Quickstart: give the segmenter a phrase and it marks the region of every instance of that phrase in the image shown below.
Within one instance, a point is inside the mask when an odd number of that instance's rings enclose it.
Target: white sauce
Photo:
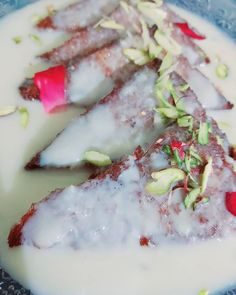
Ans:
[[[84,115],[75,120],[60,134],[56,137],[52,144],[41,153],[40,162],[41,166],[62,167],[66,167],[79,165],[83,162],[85,151],[94,150],[107,154],[113,159],[118,159],[125,154],[130,153],[139,145],[154,141],[157,135],[162,130],[163,124],[160,123],[155,129],[152,125],[144,132],[144,123],[147,119],[142,115],[142,111],[151,115],[156,104],[156,100],[154,94],[154,88],[156,77],[156,73],[152,70],[146,68],[137,72],[133,77],[120,92],[117,97],[118,105],[113,103],[109,103],[97,106]],[[131,122],[135,124],[132,129],[130,126]]]
[[[1,138],[0,153],[0,226],[1,238],[0,242],[1,264],[16,278],[37,295],[117,295],[122,293],[132,295],[186,295],[197,294],[200,289],[206,288],[212,292],[231,284],[236,281],[236,238],[220,241],[212,241],[192,246],[165,246],[155,249],[134,249],[101,251],[91,250],[74,251],[70,250],[39,250],[25,246],[18,249],[9,250],[6,244],[7,235],[11,226],[29,207],[31,203],[39,200],[50,191],[57,187],[62,187],[72,183],[76,183],[85,178],[77,173],[68,172],[59,174],[42,172],[28,173],[22,170],[24,163],[38,150],[39,146],[43,146],[60,130],[65,126],[69,118],[75,115],[76,111],[50,116],[44,114],[41,106],[37,103],[27,103],[21,100],[17,92],[17,87],[22,81],[26,73],[30,76],[35,68],[29,64],[37,62],[32,58],[47,48],[54,37],[58,40],[63,36],[55,33],[41,33],[44,46],[40,47],[28,38],[28,34],[33,31],[30,21],[31,16],[36,13],[40,14],[45,12],[45,6],[52,3],[56,6],[61,4],[65,4],[65,0],[42,1],[13,14],[1,21],[0,30],[1,41],[0,75],[5,78],[0,80],[1,95],[0,99],[1,105],[17,104],[27,106],[30,112],[30,126],[24,131],[19,124],[19,118],[17,114],[4,118],[0,118],[0,134]],[[207,35],[207,40],[198,42],[209,55],[213,63],[201,70],[216,83],[228,99],[236,104],[236,86],[234,82],[236,75],[235,45],[223,35],[206,22],[181,10],[182,15],[201,31]],[[210,113],[222,123],[222,128],[226,131],[231,143],[236,143],[236,133],[234,127],[236,113],[235,109],[231,111],[214,112]],[[216,55],[220,56],[223,62],[230,67],[230,77],[222,82],[215,76],[214,71],[216,64]],[[14,44],[11,39],[19,35],[23,36],[23,42],[19,45]]]

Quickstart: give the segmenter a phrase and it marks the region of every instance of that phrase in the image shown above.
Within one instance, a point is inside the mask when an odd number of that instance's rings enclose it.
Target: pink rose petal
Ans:
[[[203,40],[207,38],[206,37],[199,34],[195,32],[189,27],[188,23],[175,23],[176,26],[187,36],[191,38],[199,40]]]
[[[41,72],[36,73],[34,77],[34,81],[35,85],[39,88],[40,94],[40,99],[44,107],[45,111],[49,113],[54,111],[59,108],[66,105],[67,103],[65,93],[65,86],[66,78],[67,74],[66,69],[64,66],[60,65],[60,66],[53,67]]]

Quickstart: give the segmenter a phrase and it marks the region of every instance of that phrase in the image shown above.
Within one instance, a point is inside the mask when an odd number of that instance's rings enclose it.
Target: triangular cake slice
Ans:
[[[69,31],[76,31],[81,30],[89,25],[93,25],[94,24],[105,15],[110,13],[113,10],[119,5],[119,0],[83,0],[81,1],[77,1],[67,7],[56,12],[52,15],[45,18],[39,21],[37,27],[41,29],[53,29]]]
[[[236,226],[236,217],[230,212],[225,202],[227,196],[236,190],[236,176],[232,168],[232,164],[227,154],[219,143],[216,134],[212,132],[205,133],[204,122],[200,123],[194,120],[192,130],[174,125],[168,127],[155,143],[144,154],[140,148],[136,150],[134,154],[113,165],[109,169],[79,186],[71,186],[62,190],[55,191],[39,203],[33,204],[31,208],[11,230],[8,241],[10,247],[26,245],[42,249],[67,247],[77,249],[157,246],[167,242],[182,243],[192,243],[215,238],[219,239],[235,234]]]

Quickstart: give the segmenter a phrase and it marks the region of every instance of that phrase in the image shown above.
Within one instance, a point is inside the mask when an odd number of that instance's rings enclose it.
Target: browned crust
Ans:
[[[33,79],[26,79],[20,87],[19,86],[19,91],[22,97],[26,100],[30,100],[30,101],[34,100],[38,100],[40,99],[40,95],[38,87],[35,85]]]
[[[40,29],[56,29],[56,27],[54,25],[53,20],[51,16],[47,16],[47,17],[43,19],[37,23],[36,27]]]

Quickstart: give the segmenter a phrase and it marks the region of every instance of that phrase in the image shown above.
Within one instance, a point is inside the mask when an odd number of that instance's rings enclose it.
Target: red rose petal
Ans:
[[[149,244],[150,240],[146,237],[145,236],[141,236],[140,239],[140,246],[144,247],[145,246],[149,246]]]
[[[170,145],[171,148],[173,152],[176,150],[177,150],[182,161],[183,159],[184,161],[185,155],[185,153],[183,148],[185,145],[185,143],[177,141],[172,141]]]
[[[226,193],[225,204],[227,209],[232,215],[236,216],[236,192],[228,192]]]
[[[195,32],[189,27],[188,23],[175,23],[176,26],[187,36],[191,38],[199,40],[203,40],[207,38],[206,37],[199,34]]]
[[[44,107],[45,111],[49,113],[53,111],[55,111],[56,108],[64,106],[67,104],[66,100],[65,91],[66,73],[67,75],[66,68],[63,66],[57,66],[48,69],[44,71],[36,73],[34,77],[34,82],[35,84],[38,88],[40,92],[40,99]]]

